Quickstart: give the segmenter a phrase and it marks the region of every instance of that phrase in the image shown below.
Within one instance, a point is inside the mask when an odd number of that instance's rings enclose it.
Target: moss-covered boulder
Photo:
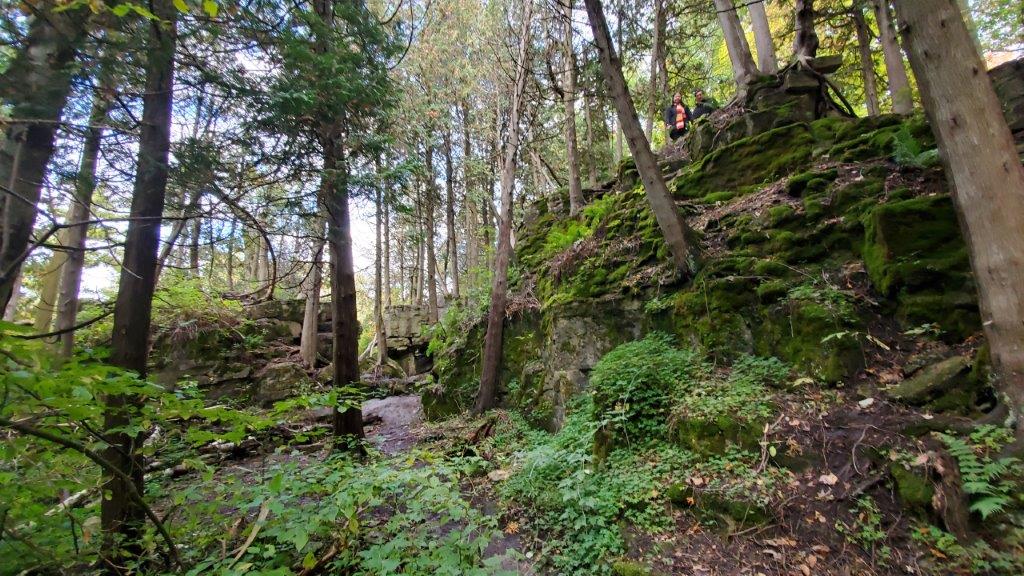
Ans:
[[[666,497],[676,506],[692,513],[701,521],[729,529],[761,525],[770,521],[772,517],[770,511],[758,504],[739,496],[735,496],[712,490],[697,490],[685,483],[673,483],[667,488]]]
[[[892,462],[889,468],[891,477],[898,496],[903,506],[908,510],[920,512],[926,512],[931,509],[932,499],[935,493],[935,489],[925,470],[921,468],[907,466],[898,462]]]
[[[893,399],[908,404],[918,406],[924,406],[961,387],[967,382],[970,369],[970,361],[962,356],[954,356],[923,368],[888,391],[888,395]]]
[[[946,195],[935,195],[881,203],[864,217],[865,238],[863,257],[869,275],[876,289],[882,294],[894,298],[896,317],[908,328],[934,322],[952,339],[959,340],[980,329],[980,318],[976,303],[976,289],[970,271],[968,255],[951,199]]]

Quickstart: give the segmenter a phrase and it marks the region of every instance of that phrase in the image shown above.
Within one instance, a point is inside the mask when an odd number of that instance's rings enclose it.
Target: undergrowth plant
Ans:
[[[447,576],[509,574],[500,568],[504,555],[485,556],[485,549],[497,534],[496,517],[484,515],[461,496],[458,481],[474,464],[466,459],[439,460],[434,454],[423,452],[392,459],[373,459],[364,463],[343,455],[321,461],[293,453],[279,453],[268,468],[254,473],[224,474],[218,479],[216,499],[207,496],[208,483],[197,483],[184,490],[178,488],[168,497],[183,510],[178,529],[192,533],[195,545],[190,551],[195,563],[189,574],[294,574],[318,565],[323,573],[443,575]],[[224,555],[222,541],[240,517],[246,529],[248,543]]]
[[[949,433],[935,433],[944,444],[957,462],[965,491],[971,498],[970,511],[978,513],[984,520],[994,514],[1005,512],[1013,506],[1024,506],[1024,496],[1019,491],[1020,482],[1024,477],[1024,467],[1019,459],[1014,457],[998,457],[999,451],[1013,439],[1012,432],[1007,429],[986,424],[977,428],[965,438]]]
[[[507,463],[515,472],[499,488],[499,494],[511,509],[524,511],[529,529],[543,536],[544,546],[541,557],[559,574],[609,574],[612,559],[626,551],[620,523],[624,521],[648,533],[659,533],[670,529],[672,525],[664,488],[671,479],[683,473],[692,463],[694,456],[688,452],[659,441],[612,451],[599,467],[595,461],[592,448],[594,435],[601,424],[593,418],[591,397],[586,396],[573,403],[564,427],[554,435],[538,432],[503,433],[499,442],[508,450],[509,439],[518,445]]]
[[[654,331],[643,339],[621,345],[606,354],[595,366],[591,374],[590,384],[593,390],[593,402],[594,416],[606,432],[614,436],[621,436],[628,440],[641,442],[664,434],[673,398],[692,387],[694,377],[702,368],[696,351],[676,349],[672,336]]]

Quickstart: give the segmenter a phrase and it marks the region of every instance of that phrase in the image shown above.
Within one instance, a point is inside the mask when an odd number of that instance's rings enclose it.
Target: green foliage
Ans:
[[[189,574],[291,573],[292,567],[309,568],[333,546],[338,552],[324,567],[325,573],[483,575],[500,573],[501,555],[484,559],[484,551],[496,533],[496,519],[477,510],[461,495],[458,480],[478,466],[472,459],[439,460],[428,452],[396,459],[361,462],[337,455],[322,461],[299,461],[296,454],[281,454],[277,462],[256,477],[227,475],[214,485],[215,497],[210,498],[208,482],[200,482],[167,495],[183,510],[178,529],[194,534],[195,545],[190,551],[196,563]],[[254,540],[237,561],[221,554],[220,541],[225,531],[237,516],[266,518]]]
[[[935,165],[940,161],[937,148],[925,149],[906,126],[902,126],[899,130],[894,133],[893,146],[893,159],[898,165],[916,168],[927,168]]]
[[[211,326],[231,326],[237,323],[237,318],[242,314],[242,304],[236,300],[229,300],[206,289],[203,279],[191,277],[170,270],[165,272],[168,276],[154,294],[152,320],[155,326],[177,330],[186,330]]]
[[[994,514],[1006,512],[1011,506],[1024,504],[1019,499],[1020,495],[1019,488],[1024,475],[1024,467],[1019,459],[1014,457],[997,457],[999,451],[1013,439],[1012,433],[1008,429],[988,425],[977,428],[966,439],[950,433],[936,433],[937,437],[945,444],[949,452],[957,461],[963,483],[963,489],[971,498],[970,510],[979,514],[984,520]]]
[[[541,258],[547,259],[554,256],[570,247],[578,241],[588,237],[592,234],[592,230],[584,223],[574,220],[568,220],[560,225],[554,226],[549,230],[542,247]]]
[[[838,519],[835,524],[836,531],[842,534],[871,554],[872,558],[877,562],[884,564],[890,560],[892,553],[891,548],[885,544],[888,535],[882,524],[882,515],[876,502],[869,496],[864,495],[858,498],[855,509],[852,511],[853,521],[848,523]]]
[[[514,452],[510,464],[516,471],[500,488],[502,499],[529,508],[529,527],[544,538],[543,556],[559,574],[608,574],[613,559],[626,550],[619,523],[624,520],[647,532],[659,533],[673,528],[672,520],[665,510],[664,486],[674,477],[688,468],[694,459],[692,454],[663,443],[647,443],[642,447],[612,451],[600,467],[596,465],[592,451],[593,436],[601,425],[592,416],[591,398],[585,395],[574,404],[563,428],[557,434],[525,433],[525,446]],[[495,438],[495,443],[509,450],[507,437]]]
[[[644,304],[644,313],[653,315],[673,308],[676,303],[676,294],[669,294],[667,295],[661,295],[653,297]]]
[[[672,399],[681,391],[690,387],[692,379],[701,366],[695,352],[675,348],[673,338],[663,333],[653,332],[641,340],[623,344],[605,355],[594,367],[590,381],[593,391],[595,417],[610,434],[623,436],[628,440],[641,441],[663,435]]]
[[[926,572],[937,574],[970,574],[978,576],[996,574],[1014,575],[1024,573],[1024,554],[1020,554],[1024,547],[1024,518],[1018,516],[1011,525],[1003,526],[1005,539],[1009,547],[1004,550],[997,550],[984,540],[979,538],[968,544],[964,545],[958,542],[955,536],[934,525],[919,525],[911,533],[913,540],[926,546],[934,560],[937,570]]]
[[[768,386],[777,386],[787,378],[790,371],[789,367],[776,358],[760,358],[743,354],[734,364],[728,379],[709,378],[684,392],[677,400],[674,415],[677,418],[711,421],[726,417],[744,422],[752,422],[769,416],[773,411]]]
[[[813,283],[805,283],[788,290],[787,301],[803,301],[812,302],[823,306],[834,320],[837,326],[846,323],[852,323],[856,321],[856,310],[850,293],[840,290],[831,285],[820,285]]]

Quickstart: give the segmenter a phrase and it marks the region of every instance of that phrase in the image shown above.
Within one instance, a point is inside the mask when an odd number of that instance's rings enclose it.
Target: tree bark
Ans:
[[[318,356],[320,295],[322,286],[322,280],[323,250],[325,242],[322,238],[323,232],[323,222],[316,218],[315,233],[317,237],[313,242],[313,259],[306,284],[303,321],[300,336],[300,356],[306,367],[310,369],[315,368]]]
[[[765,10],[764,1],[757,1],[748,5],[755,42],[758,66],[762,74],[776,74],[778,70],[777,59],[768,18]]]
[[[236,222],[235,218],[232,216],[230,224],[227,248],[227,263],[226,270],[228,291],[234,291],[234,256],[235,244]]]
[[[480,253],[478,203],[474,197],[473,188],[477,182],[473,177],[472,169],[474,158],[470,129],[470,109],[465,99],[461,101],[462,116],[463,178],[464,236],[466,240],[466,263],[467,275],[471,288],[476,287],[476,276],[480,263]]]
[[[902,115],[910,115],[913,111],[913,98],[907,73],[904,65],[903,54],[897,36],[888,0],[870,0],[874,11],[879,31],[892,104],[893,112]]]
[[[645,129],[648,140],[653,142],[654,126],[662,124],[658,119],[659,113],[660,91],[660,79],[662,71],[665,27],[664,0],[654,0],[654,17],[652,51],[651,55],[649,88],[650,92]]]
[[[697,256],[691,249],[688,238],[690,233],[668,190],[655,157],[637,119],[634,103],[629,93],[621,69],[621,63],[610,41],[609,31],[600,0],[585,0],[586,5],[605,80],[612,96],[618,112],[619,123],[623,128],[645,190],[648,201],[671,252],[675,268],[684,276],[692,272],[691,262]]]
[[[14,322],[18,303],[20,299],[21,293],[22,274],[19,273],[16,278],[12,290],[12,295],[3,311],[3,321]]]
[[[389,205],[387,196],[385,193],[382,197],[383,207],[383,271],[384,293],[384,304],[385,312],[392,307],[391,261],[390,259],[391,251],[391,222]]]
[[[75,58],[91,21],[91,13],[85,7],[59,12],[54,11],[54,2],[48,1],[31,4],[39,11],[30,19],[23,49],[18,52],[0,77],[0,105],[9,108],[7,126],[0,144],[0,187],[0,220],[0,309],[4,309],[12,297],[14,285],[30,241],[47,166],[54,150],[55,137],[70,90]]]
[[[38,275],[40,280],[39,297],[36,307],[33,328],[37,333],[44,333],[49,331],[58,304],[58,295],[63,268],[67,260],[66,240],[69,229],[63,229],[55,235],[57,239],[56,244],[62,247],[53,250],[51,256],[44,267]]]
[[[594,123],[592,115],[592,102],[590,98],[589,92],[585,92],[584,106],[585,120],[587,129],[586,138],[586,144],[588,155],[588,186],[592,189],[596,189],[598,185],[598,178],[597,155],[594,146]]]
[[[1024,229],[1020,224],[1020,215],[1024,213],[1024,171],[1000,104],[986,71],[986,66],[974,48],[968,29],[954,0],[897,0],[896,4],[911,65],[918,82],[924,107],[937,140],[962,230],[967,243],[977,284],[984,331],[990,347],[992,364],[999,386],[1015,418],[1018,446],[1024,446],[1024,275]]]
[[[857,35],[862,77],[864,86],[866,104],[869,116],[877,116],[881,113],[880,108],[875,75],[874,62],[871,50],[871,33],[864,16],[863,9],[860,5],[855,4],[850,12],[854,22]]]
[[[565,133],[569,174],[568,188],[569,192],[570,215],[575,216],[581,212],[585,204],[581,184],[579,155],[577,145],[575,102],[576,96],[576,61],[573,43],[573,0],[566,0],[562,5],[564,24],[565,81],[563,93],[563,100],[565,112]]]
[[[735,7],[732,0],[713,0],[717,13],[718,19],[723,32],[733,71],[734,80],[737,86],[738,93],[742,94],[746,92],[747,85],[757,77],[757,68],[753,59]]]
[[[384,286],[383,269],[382,230],[385,226],[384,197],[381,184],[378,179],[376,190],[375,207],[376,211],[375,218],[375,256],[374,295],[374,313],[375,335],[379,366],[385,364],[387,356],[386,332],[384,322],[383,298]],[[378,177],[381,173],[379,160],[376,165]]]
[[[624,157],[623,136],[623,131],[618,117],[613,115],[615,122],[615,140],[614,144],[615,148],[614,152],[615,156],[615,170],[620,165]],[[624,10],[620,7],[618,14],[616,32],[616,46],[618,50],[622,50],[623,43],[622,34],[624,15]],[[614,114],[615,105],[616,104],[612,103],[612,109]]]
[[[796,60],[805,64],[816,56],[819,45],[819,41],[814,24],[815,12],[812,0],[795,0],[795,24],[794,55]]]
[[[529,49],[531,38],[532,1],[526,1],[519,36],[518,56],[515,61],[516,70],[515,81],[512,89],[507,141],[505,147],[501,178],[501,211],[498,230],[498,246],[496,251],[490,304],[484,344],[480,383],[474,409],[475,414],[479,414],[496,406],[498,377],[502,352],[505,311],[507,300],[508,270],[512,249],[511,237],[514,184],[520,135],[519,125],[527,79],[530,75]]]
[[[145,377],[146,372],[153,292],[155,288],[157,252],[167,185],[173,93],[177,11],[170,0],[155,0],[150,4],[157,19],[149,22],[145,87],[137,166],[130,214],[133,219],[127,229],[121,274],[113,318],[110,363]],[[130,552],[142,545],[137,540],[144,517],[143,510],[129,497],[132,492],[142,493],[144,463],[140,450],[144,435],[121,432],[107,432],[106,437],[110,445],[103,454],[122,474],[104,473],[103,491],[111,496],[101,500],[101,523],[104,533],[101,554],[105,567],[123,566],[117,548],[128,543]],[[141,398],[125,395],[107,397],[104,418],[104,430],[115,430],[130,424]]]
[[[444,133],[444,145],[446,180],[446,228],[447,236],[448,268],[452,283],[452,298],[458,301],[461,297],[461,292],[459,268],[458,247],[456,232],[456,219],[455,174],[452,156],[452,140],[451,129],[449,126]]]
[[[327,238],[332,266],[330,275],[333,343],[333,387],[338,390],[354,386],[359,382],[358,347],[359,334],[349,200],[349,175],[342,126],[343,119],[338,116],[321,119],[318,133],[323,155],[323,169],[321,189],[325,196],[322,200],[327,216]],[[358,441],[364,437],[361,408],[357,406],[349,406],[342,410],[335,406],[333,416],[333,433],[338,438]],[[334,0],[315,0],[314,8],[323,27],[330,31],[334,24]],[[315,48],[319,52],[325,52],[333,38],[325,33],[325,37],[317,38]]]
[[[437,270],[435,248],[435,211],[436,181],[433,160],[433,146],[430,142],[426,145],[426,161],[427,179],[425,187],[424,219],[426,250],[426,290],[428,301],[427,305],[428,321],[436,324],[438,317]]]

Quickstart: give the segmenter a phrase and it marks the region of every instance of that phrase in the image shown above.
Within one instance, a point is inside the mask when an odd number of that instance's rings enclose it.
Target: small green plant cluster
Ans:
[[[777,489],[790,479],[790,473],[784,469],[760,465],[761,455],[730,444],[721,454],[713,455],[694,464],[689,472],[690,478],[700,478],[702,490],[729,498],[767,507],[777,494]]]
[[[676,348],[672,337],[663,333],[653,332],[641,340],[620,345],[605,355],[595,366],[591,374],[590,382],[593,390],[595,419],[600,422],[605,431],[615,436],[622,435],[628,440],[640,441],[661,436],[665,430],[673,398],[691,387],[694,377],[702,367],[696,352]]]
[[[609,574],[611,561],[626,550],[620,523],[625,521],[648,533],[664,532],[672,527],[664,489],[671,479],[685,473],[694,462],[694,454],[662,442],[648,442],[641,446],[613,450],[599,467],[595,461],[592,449],[594,435],[601,425],[593,417],[592,398],[585,396],[574,402],[564,427],[555,434],[524,430],[525,424],[520,422],[515,433],[503,432],[496,436],[495,445],[513,453],[506,464],[515,471],[498,489],[502,499],[512,507],[528,511],[528,528],[543,536],[545,544],[541,557],[559,574]]]
[[[849,523],[840,520],[836,520],[835,529],[849,540],[857,544],[872,556],[873,561],[885,564],[891,559],[892,552],[890,547],[886,544],[887,534],[882,525],[882,514],[876,502],[869,496],[864,495],[858,498],[855,508],[851,511],[854,519]]]
[[[557,224],[550,229],[545,239],[542,249],[542,258],[546,259],[554,256],[570,247],[579,240],[589,237],[593,232],[591,228],[584,223],[576,220],[567,220],[562,223]]]
[[[241,302],[226,299],[214,293],[206,288],[202,279],[181,275],[180,278],[165,278],[153,298],[153,323],[159,327],[172,328],[186,324],[233,325],[242,312]],[[168,270],[169,275],[175,273]]]
[[[923,169],[936,165],[939,161],[938,148],[925,149],[905,125],[893,134],[893,160],[901,166]]]
[[[644,311],[646,314],[653,315],[674,308],[676,301],[676,294],[668,294],[656,296],[647,301],[644,306]]]
[[[328,559],[319,569],[326,573],[483,575],[500,573],[501,556],[485,558],[485,549],[497,533],[496,519],[477,511],[460,493],[458,481],[473,464],[466,459],[439,460],[433,455],[425,453],[397,459],[360,462],[345,456],[333,456],[324,461],[300,460],[297,454],[280,454],[277,463],[255,476],[226,476],[216,486],[216,498],[208,496],[209,484],[204,481],[166,494],[180,509],[179,530],[193,534],[191,574],[291,573],[308,569]],[[253,519],[247,532],[249,544],[226,556],[222,553],[221,540],[237,517]],[[446,526],[442,533],[436,526]]]
[[[918,525],[911,533],[912,539],[928,548],[934,561],[934,569],[924,573],[940,575],[952,574],[991,575],[1016,575],[1024,573],[1024,517],[1018,517],[1002,528],[1002,544],[1006,548],[998,550],[981,538],[965,544],[960,543],[954,535],[940,528],[930,524]]]
[[[989,425],[977,427],[966,439],[950,433],[936,433],[937,437],[945,444],[949,452],[957,461],[964,489],[971,499],[970,511],[979,513],[984,520],[994,514],[1005,512],[1012,507],[1024,505],[1024,496],[1019,489],[1024,478],[1024,467],[1017,457],[998,457],[999,451],[1014,438],[1008,429]]]
[[[857,321],[856,308],[849,293],[838,289],[830,285],[821,286],[813,283],[805,283],[790,289],[787,295],[787,301],[804,301],[817,303],[827,310],[837,325],[849,324]]]
[[[727,378],[708,378],[698,386],[694,386],[679,397],[674,412],[676,417],[704,420],[714,420],[722,416],[730,416],[746,422],[750,422],[768,417],[773,411],[768,386],[779,386],[788,377],[790,369],[786,364],[774,357],[763,358],[748,355],[744,355],[737,360]]]

